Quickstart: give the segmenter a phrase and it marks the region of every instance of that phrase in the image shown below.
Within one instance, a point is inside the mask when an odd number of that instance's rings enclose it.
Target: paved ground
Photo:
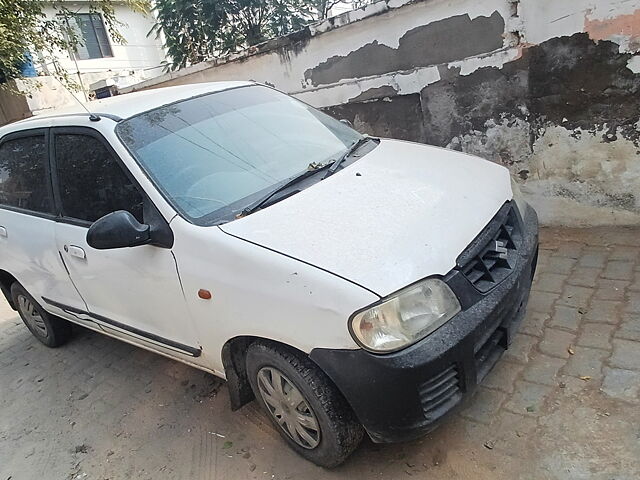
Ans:
[[[0,306],[0,480],[43,479],[287,479],[383,479],[416,477],[434,479],[640,479],[640,230],[615,229],[586,231],[544,230],[540,264],[527,318],[514,344],[467,407],[424,440],[401,445],[378,446],[366,441],[347,464],[331,472],[315,467],[290,452],[253,405],[232,414],[224,384],[212,377],[161,357],[81,329],[71,343],[57,350],[47,349],[34,340],[7,306]]]

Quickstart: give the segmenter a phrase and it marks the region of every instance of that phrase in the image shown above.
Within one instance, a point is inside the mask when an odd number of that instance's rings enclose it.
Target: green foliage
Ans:
[[[326,19],[329,15],[330,10],[335,6],[340,3],[348,3],[341,0],[308,0],[308,3],[314,11],[315,17],[319,20]],[[361,0],[356,0],[351,2],[353,8],[358,8],[355,4],[356,1],[363,1]]]
[[[172,70],[260,43],[271,37],[282,35],[301,28],[313,19],[312,11],[303,0],[158,0],[154,6],[158,20],[151,32],[157,34],[164,33],[168,53],[174,62],[167,67]]]
[[[271,38],[287,34],[300,29],[309,24],[327,17],[331,8],[341,1],[339,0],[158,0],[155,3],[157,22],[150,34],[164,34],[166,48],[173,62],[165,66],[167,70],[174,70],[206,60],[238,51],[265,41]],[[368,0],[342,0],[343,3],[368,3]]]
[[[73,84],[67,72],[58,69],[53,61],[57,52],[74,50],[81,42],[75,30],[69,26],[77,6],[71,6],[63,0],[54,0],[47,2],[36,0],[0,0],[0,82],[20,77],[20,68],[25,60],[25,54],[29,52],[54,65],[54,75],[68,85]],[[114,3],[118,0],[93,0],[88,3],[90,13],[101,13],[107,29],[115,42],[124,43],[124,39],[117,30],[121,24],[115,17]],[[123,3],[135,11],[146,12],[150,7],[149,0],[124,0]],[[55,12],[55,18],[47,17],[44,12],[46,6],[52,7]]]

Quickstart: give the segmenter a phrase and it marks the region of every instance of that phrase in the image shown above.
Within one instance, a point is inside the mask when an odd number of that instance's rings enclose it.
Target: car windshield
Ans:
[[[254,85],[216,92],[181,101],[137,115],[119,123],[116,129],[117,135],[163,194],[184,217],[196,224],[208,225],[231,220],[245,207],[271,190],[309,168],[325,164],[336,159],[362,137],[350,127],[295,99],[265,86]]]

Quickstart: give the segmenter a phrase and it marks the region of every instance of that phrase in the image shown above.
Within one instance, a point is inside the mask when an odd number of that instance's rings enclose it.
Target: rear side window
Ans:
[[[0,204],[41,213],[53,213],[54,209],[48,168],[47,149],[44,135],[35,135],[8,140],[0,145]]]
[[[80,134],[55,134],[55,156],[63,216],[72,218],[92,222],[109,213],[119,210],[125,210],[134,215],[138,221],[143,222],[143,197],[135,184],[131,181],[113,155],[100,140],[92,136]]]

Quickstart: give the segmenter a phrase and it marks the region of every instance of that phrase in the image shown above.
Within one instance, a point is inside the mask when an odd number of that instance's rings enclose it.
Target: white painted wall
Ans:
[[[117,27],[119,31],[126,40],[126,44],[120,44],[111,39],[111,46],[114,57],[82,60],[77,60],[77,68],[83,76],[83,83],[88,84],[101,79],[111,77],[122,72],[137,72],[137,79],[141,80],[162,74],[161,63],[167,59],[161,39],[156,39],[154,35],[147,38],[147,34],[153,26],[154,20],[152,13],[146,14],[135,12],[124,5],[114,2],[115,17],[124,25]],[[57,60],[64,69],[71,73],[76,73],[76,64],[66,52],[60,52]],[[88,2],[69,2],[69,8],[78,13],[89,13]],[[44,10],[48,17],[54,17],[55,11],[48,5]]]
[[[497,10],[505,19],[509,18],[510,6],[508,0],[484,0],[480,2],[464,0],[432,0],[413,3],[409,0],[392,0],[371,4],[361,9],[349,12],[311,27],[312,37],[308,44],[296,54],[284,58],[279,51],[273,50],[255,55],[240,54],[229,57],[229,61],[218,61],[206,62],[141,83],[126,91],[152,87],[227,80],[253,80],[272,85],[317,107],[341,104],[369,89],[384,85],[394,85],[401,94],[417,93],[427,85],[441,79],[436,65],[404,72],[392,72],[379,76],[345,79],[332,85],[313,86],[304,76],[304,72],[333,56],[344,56],[373,41],[397,49],[399,40],[408,30],[456,15],[468,14],[471,19],[481,16],[489,16]],[[471,59],[462,66],[469,73],[483,66],[503,63],[516,57],[519,51],[505,37],[504,48],[492,55]],[[462,62],[453,62],[451,66],[457,66]]]
[[[485,0],[481,1],[461,0],[390,0],[377,2],[311,26],[312,38],[302,50],[285,58],[278,49],[268,49],[260,54],[250,50],[220,60],[202,63],[140,83],[124,91],[191,83],[233,80],[253,80],[270,84],[317,107],[341,104],[367,90],[384,85],[392,85],[402,94],[416,93],[427,85],[440,79],[437,64],[411,71],[393,72],[373,77],[345,79],[333,85],[312,86],[304,77],[304,72],[333,56],[345,55],[373,41],[397,48],[399,38],[412,28],[457,15],[468,14],[472,19],[498,11],[506,21],[504,48],[487,55],[476,56],[449,63],[445,66],[461,68],[461,75],[468,75],[480,68],[488,66],[501,66],[518,58],[524,45],[540,43],[550,38],[588,31],[590,21],[613,19],[640,9],[640,0]],[[624,35],[609,39],[621,44],[621,49],[629,47],[629,37]],[[630,68],[640,69],[640,59],[630,61]]]

